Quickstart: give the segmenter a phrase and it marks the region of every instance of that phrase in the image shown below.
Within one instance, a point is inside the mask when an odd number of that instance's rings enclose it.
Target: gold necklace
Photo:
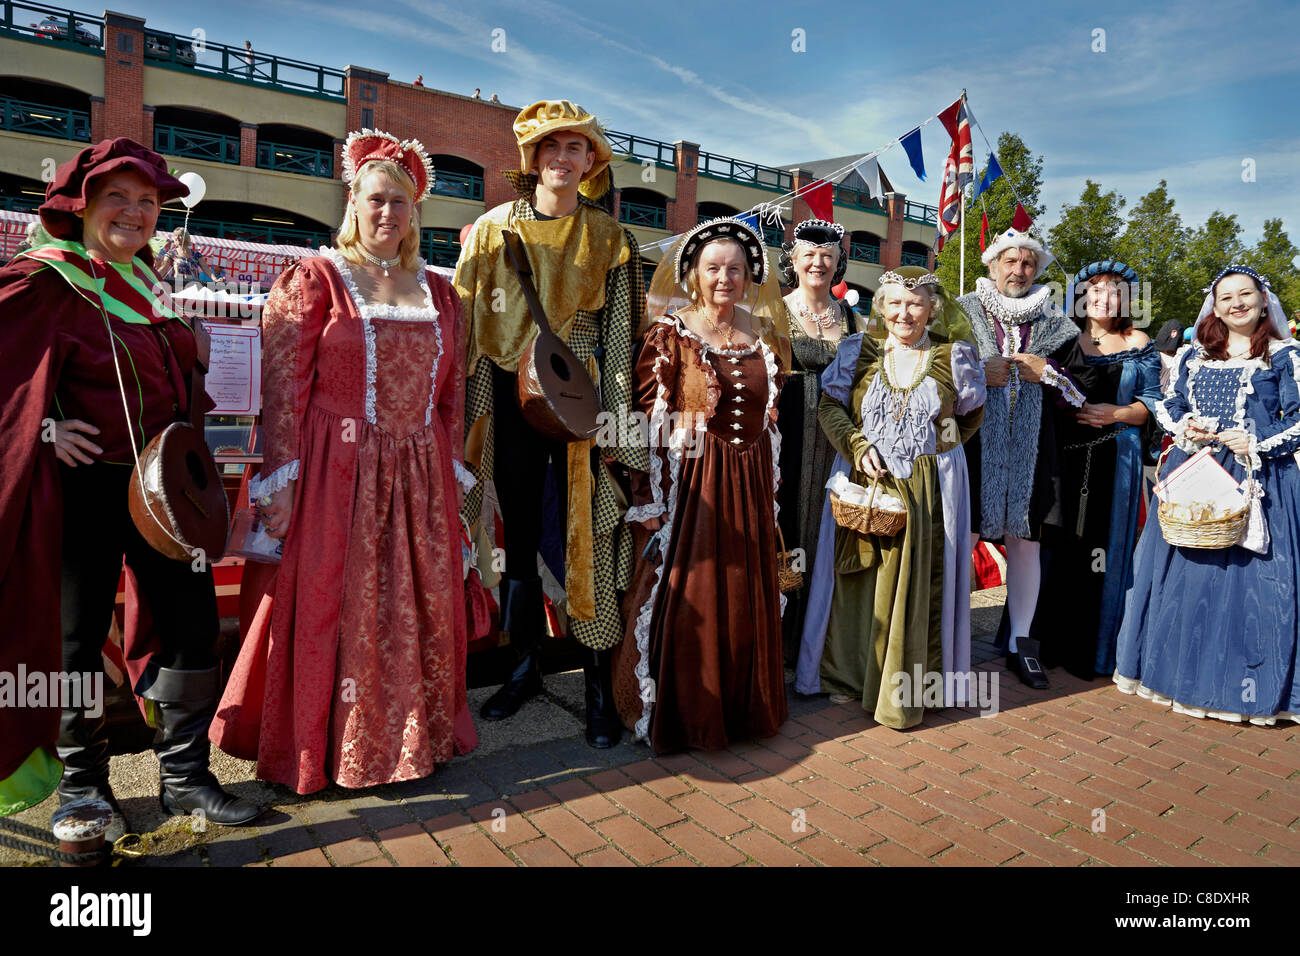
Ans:
[[[725,334],[709,317],[707,311],[701,308],[699,313],[714,334],[724,339],[724,343],[723,348],[729,349],[733,347],[733,337],[735,333],[734,320],[732,324],[728,325]]]
[[[886,372],[891,388],[891,414],[895,421],[901,421],[905,415],[910,402],[911,395],[928,373],[929,369],[929,361],[933,354],[926,342],[921,348],[911,382],[905,387],[900,387],[896,366],[896,348],[889,349],[886,358]]]

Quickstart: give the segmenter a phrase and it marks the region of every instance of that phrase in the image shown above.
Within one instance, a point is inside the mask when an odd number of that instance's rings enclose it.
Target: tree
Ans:
[[[987,271],[981,260],[978,240],[982,213],[987,210],[989,225],[987,236],[989,242],[1011,226],[1017,202],[1015,193],[1019,194],[1030,217],[1036,220],[1043,211],[1039,198],[1042,185],[1043,160],[1041,156],[1034,157],[1021,138],[1013,132],[1003,132],[998,139],[996,151],[1003,174],[966,210],[965,290],[972,290],[977,277],[986,275]],[[936,261],[936,273],[944,287],[956,293],[959,287],[961,241],[955,232],[946,242]],[[986,171],[983,167],[973,181],[977,186]],[[1014,194],[1010,184],[1014,184]]]
[[[1228,265],[1245,261],[1245,248],[1239,238],[1242,229],[1235,214],[1226,215],[1216,209],[1208,217],[1206,223],[1189,234],[1181,265],[1184,293],[1187,297],[1183,304],[1183,312],[1195,318],[1203,304],[1204,290],[1221,270]]]
[[[1265,220],[1262,237],[1254,247],[1245,254],[1246,263],[1270,280],[1273,289],[1290,315],[1300,309],[1300,271],[1294,261],[1300,252],[1290,240],[1280,218]]]
[[[1178,319],[1185,327],[1195,320],[1196,310],[1187,315],[1188,286],[1181,263],[1189,232],[1182,224],[1180,215],[1174,210],[1174,200],[1168,196],[1167,181],[1161,180],[1158,186],[1140,199],[1130,212],[1127,227],[1117,243],[1117,256],[1135,269],[1143,285],[1142,304],[1148,311],[1136,322],[1156,329],[1170,318]]]
[[[1127,201],[1113,190],[1103,194],[1098,183],[1088,179],[1076,205],[1062,204],[1060,221],[1049,231],[1049,246],[1068,275],[1072,276],[1085,265],[1102,259],[1118,257],[1117,248],[1119,237],[1126,226],[1122,211]]]

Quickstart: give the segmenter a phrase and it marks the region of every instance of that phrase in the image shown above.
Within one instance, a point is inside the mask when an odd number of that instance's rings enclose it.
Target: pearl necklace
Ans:
[[[363,257],[371,263],[383,269],[385,277],[389,277],[389,269],[397,264],[400,260],[400,255],[391,259],[382,259],[371,254],[358,242],[357,247]]]
[[[930,341],[926,332],[914,346],[906,346],[890,335],[896,348],[889,348],[886,353],[886,373],[891,389],[891,414],[895,421],[900,421],[906,414],[912,394],[929,372],[930,359],[933,353],[929,351]],[[912,351],[926,350],[917,360],[911,381],[905,386],[900,386],[896,366],[895,355],[899,348]]]
[[[815,325],[818,339],[825,339],[824,332],[839,325],[838,306],[833,300],[825,311],[816,314],[801,300],[798,305],[798,312],[801,319],[805,322]]]

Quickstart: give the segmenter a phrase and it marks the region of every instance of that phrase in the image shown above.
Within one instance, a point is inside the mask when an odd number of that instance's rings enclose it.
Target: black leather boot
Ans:
[[[161,714],[162,740],[154,746],[161,768],[161,805],[172,816],[199,812],[207,822],[223,826],[236,826],[249,823],[261,814],[263,808],[225,792],[209,769],[208,729],[218,703],[219,680],[217,667],[200,671],[157,668],[152,675],[151,686],[142,695],[157,702]]]
[[[83,798],[98,798],[110,806],[113,816],[104,837],[107,844],[112,845],[129,831],[127,820],[109,785],[109,767],[108,744],[102,700],[98,717],[90,717],[81,709],[62,709],[59,735],[56,745],[57,755],[64,765],[63,774],[57,788],[60,807]]]
[[[481,706],[480,714],[483,719],[493,721],[506,719],[514,715],[526,701],[542,691],[542,682],[539,655],[539,646],[544,618],[540,577],[526,580],[506,580],[503,614],[503,627],[509,634],[514,663],[506,683]]]
[[[622,726],[613,698],[611,663],[612,650],[599,651],[584,648],[584,670],[586,689],[586,738],[589,745],[598,749],[608,749],[616,745],[621,738]]]

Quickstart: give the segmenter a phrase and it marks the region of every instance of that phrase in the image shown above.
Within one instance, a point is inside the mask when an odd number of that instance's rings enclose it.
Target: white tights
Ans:
[[[1007,558],[1007,598],[1006,602],[1010,625],[1008,652],[1017,652],[1017,636],[1028,636],[1035,611],[1041,582],[1040,543],[1007,535],[1003,541]],[[979,539],[978,534],[972,534],[972,551]]]

